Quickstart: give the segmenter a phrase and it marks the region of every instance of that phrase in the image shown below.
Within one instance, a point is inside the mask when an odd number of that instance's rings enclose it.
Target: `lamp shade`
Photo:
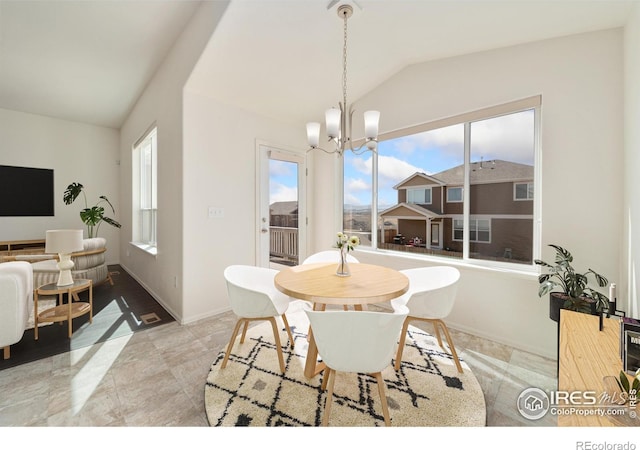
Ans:
[[[327,109],[325,113],[326,125],[326,130],[327,134],[331,139],[335,138],[339,136],[341,112],[340,110],[335,108]]]
[[[311,122],[306,124],[307,132],[307,137],[309,146],[316,149],[319,145],[320,123],[316,122]]]
[[[370,139],[377,139],[378,131],[380,112],[371,110],[364,113],[365,131],[365,138]]]
[[[66,254],[83,250],[83,230],[46,230],[46,236],[45,253],[57,253]]]

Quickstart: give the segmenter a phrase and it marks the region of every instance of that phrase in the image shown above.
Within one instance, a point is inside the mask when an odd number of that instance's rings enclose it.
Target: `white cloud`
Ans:
[[[458,156],[464,144],[464,126],[459,124],[412,135],[398,139],[394,146],[394,150],[408,158],[415,150],[423,151],[429,148],[436,148],[443,153],[451,153]]]
[[[273,159],[269,161],[269,170],[270,176],[289,176],[294,174],[292,169],[297,165],[291,162],[286,161],[274,160]]]
[[[345,190],[344,200],[344,204],[353,205],[357,205],[370,204],[370,201],[366,202],[363,202],[363,200],[357,196],[349,193],[348,194]]]
[[[379,187],[392,186],[403,180],[416,172],[427,172],[423,169],[415,166],[403,160],[390,156],[378,155],[378,171],[379,175],[378,179]],[[357,171],[370,176],[372,169],[372,157],[365,159],[357,159],[353,160],[353,166]]]
[[[270,204],[275,202],[288,201],[297,201],[298,197],[297,187],[293,186],[293,187],[282,184],[281,183],[271,182],[270,187]]]
[[[498,159],[529,164],[533,164],[533,148],[534,142],[533,111],[527,111],[517,114],[511,114],[495,118],[473,123],[471,127],[471,161],[479,161],[481,156],[485,159]]]

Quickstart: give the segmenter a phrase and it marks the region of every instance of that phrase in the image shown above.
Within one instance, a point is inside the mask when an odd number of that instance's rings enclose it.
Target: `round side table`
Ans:
[[[89,313],[89,322],[92,323],[93,308],[92,291],[92,281],[88,279],[75,279],[72,285],[59,286],[55,283],[51,283],[41,286],[34,291],[34,336],[37,341],[38,337],[38,326],[39,322],[57,322],[68,321],[68,337],[71,338],[73,332],[72,327],[72,319],[83,315]],[[38,295],[45,296],[49,296],[58,295],[58,302],[57,306],[48,309],[38,314],[37,310],[38,306]],[[89,290],[89,302],[81,302],[78,293],[85,290]],[[67,294],[67,304],[64,303],[64,294]]]

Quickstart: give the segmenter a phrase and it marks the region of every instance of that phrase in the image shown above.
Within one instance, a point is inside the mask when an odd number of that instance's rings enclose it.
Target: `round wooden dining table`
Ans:
[[[277,289],[290,297],[309,301],[315,304],[328,305],[353,305],[357,309],[361,309],[362,305],[384,302],[398,297],[408,291],[409,281],[405,275],[398,271],[387,267],[361,263],[349,264],[351,275],[346,277],[336,275],[337,264],[331,263],[315,263],[295,266],[281,270],[275,277],[274,282]],[[306,358],[304,374],[307,378],[311,378],[324,369],[324,364],[317,362],[318,352],[313,336],[312,330],[309,330],[309,345]]]

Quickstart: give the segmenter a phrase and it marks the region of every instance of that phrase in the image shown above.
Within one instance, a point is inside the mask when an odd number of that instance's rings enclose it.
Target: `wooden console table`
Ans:
[[[560,317],[559,364],[558,385],[558,391],[576,392],[593,391],[599,394],[604,391],[603,378],[607,376],[613,376],[617,378],[622,367],[619,345],[620,337],[620,326],[618,318],[604,318],[603,331],[599,331],[599,317],[593,315],[562,309]],[[576,415],[558,415],[558,426],[616,426],[611,420],[604,416],[592,415]]]
[[[45,239],[38,239],[36,240],[24,240],[4,241],[0,241],[0,257],[8,256],[12,256],[24,254],[31,254],[44,253],[45,247]]]

